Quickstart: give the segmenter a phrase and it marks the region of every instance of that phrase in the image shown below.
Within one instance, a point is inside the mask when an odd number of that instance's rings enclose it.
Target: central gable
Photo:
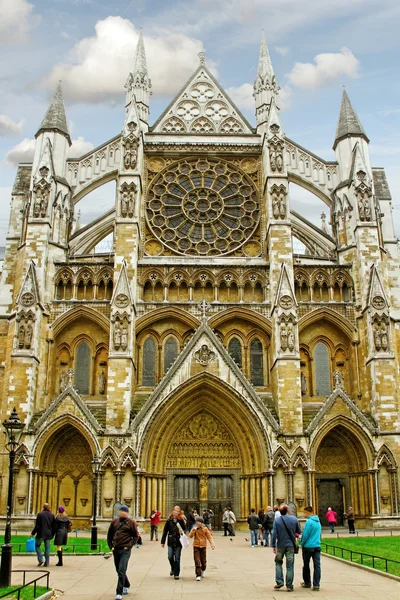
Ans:
[[[205,134],[219,134],[223,135],[236,134],[253,134],[251,126],[236,107],[231,100],[212,75],[205,65],[201,64],[194,74],[159,118],[151,129],[151,132],[169,134],[185,134],[190,133],[194,135]]]

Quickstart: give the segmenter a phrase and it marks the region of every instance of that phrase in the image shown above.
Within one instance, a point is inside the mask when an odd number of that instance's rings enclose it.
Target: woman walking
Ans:
[[[329,506],[326,516],[331,532],[332,533],[334,533],[335,526],[337,522],[337,513],[330,507]]]
[[[165,524],[162,536],[161,543],[162,547],[164,548],[167,539],[168,553],[168,558],[170,565],[170,576],[174,576],[174,580],[179,580],[180,572],[180,562],[182,546],[180,540],[181,536],[186,530],[186,523],[183,517],[181,509],[178,507],[174,507]]]
[[[54,543],[57,547],[58,564],[57,562],[55,566],[63,566],[63,546],[67,545],[68,536],[68,532],[70,532],[72,528],[72,524],[65,510],[64,506],[60,505],[58,508],[58,511],[54,523],[55,532]]]

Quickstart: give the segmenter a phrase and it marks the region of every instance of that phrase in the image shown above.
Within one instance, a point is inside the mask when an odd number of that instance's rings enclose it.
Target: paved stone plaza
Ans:
[[[191,547],[183,552],[182,559],[181,579],[177,581],[170,579],[166,548],[162,549],[159,543],[151,543],[145,539],[145,544],[139,549],[133,550],[128,573],[132,583],[131,592],[126,599],[145,600],[151,599],[178,600],[188,597],[197,598],[205,594],[205,600],[249,599],[254,600],[265,598],[277,599],[285,597],[286,589],[274,591],[274,566],[272,549],[260,547],[252,549],[245,539],[248,534],[240,533],[231,541],[217,532],[215,536],[216,551],[208,550],[208,567],[206,578],[200,582],[195,581]],[[322,579],[320,592],[300,588],[302,560],[300,555],[296,560],[295,571],[295,588],[291,598],[316,598],[333,600],[358,599],[375,600],[379,597],[388,600],[400,598],[400,582],[328,558],[322,557]],[[112,559],[94,556],[70,557],[66,554],[63,568],[50,567],[52,587],[64,591],[64,599],[100,600],[113,599],[115,595],[116,576]],[[14,558],[13,569],[28,569],[36,565],[35,556]],[[52,564],[56,563],[56,558],[52,557]]]

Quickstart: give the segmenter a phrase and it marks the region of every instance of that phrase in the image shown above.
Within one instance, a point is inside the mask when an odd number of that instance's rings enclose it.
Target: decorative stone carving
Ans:
[[[375,349],[378,352],[382,351],[385,352],[389,351],[390,347],[388,325],[387,321],[386,323],[387,318],[384,314],[383,318],[378,316],[374,317],[372,326],[373,330],[373,337]]]
[[[378,295],[373,297],[372,302],[371,302],[373,307],[378,310],[382,310],[385,308],[386,304],[386,303],[383,297]]]
[[[286,218],[286,198],[287,192],[286,187],[282,184],[278,187],[275,183],[271,188],[270,192],[271,194],[271,200],[273,216],[274,220],[282,219],[282,220]]]
[[[111,319],[114,324],[113,333],[113,342],[114,350],[118,352],[126,352],[129,346],[129,328],[130,316],[125,313],[121,314],[117,313],[112,316]]]
[[[33,329],[32,325],[30,321],[27,322],[25,333],[25,348],[30,349],[31,347],[33,335]]]
[[[287,346],[290,352],[293,352],[295,349],[295,335],[293,326],[292,322],[288,324],[287,335]]]
[[[205,344],[203,344],[199,350],[195,352],[194,356],[195,356],[196,361],[200,363],[201,365],[206,366],[211,362],[215,360],[216,356],[216,354]]]
[[[34,332],[33,323],[35,319],[34,314],[30,311],[26,312],[22,310],[17,316],[16,323],[17,321],[17,348],[20,350],[30,350],[32,346]]]
[[[35,298],[33,293],[29,292],[25,292],[21,297],[21,304],[26,307],[32,306],[34,304]]]
[[[280,326],[280,344],[281,350],[285,352],[287,350],[288,346],[288,332],[285,321]]]
[[[339,389],[344,390],[344,379],[343,375],[341,371],[336,370],[333,373],[334,390]]]
[[[128,344],[128,329],[126,325],[127,324],[124,324],[121,331],[121,343],[120,347],[122,351],[126,351]]]
[[[66,389],[67,385],[67,374],[65,370],[64,370],[60,373],[59,382],[59,386],[60,392],[62,392]]]
[[[305,374],[302,370],[301,375],[301,395],[303,396],[307,395],[307,379]]]
[[[124,166],[125,170],[129,171],[135,169],[137,165],[139,139],[137,136],[137,125],[134,121],[130,121],[126,127],[127,134],[122,141],[124,159],[123,157]]]
[[[71,368],[67,370],[67,383],[68,387],[72,387],[73,385],[73,380],[75,375],[75,371]]]
[[[208,478],[207,471],[203,470],[200,475],[199,479],[199,483],[200,501],[205,502],[203,501],[207,501],[208,497]]]
[[[282,172],[284,163],[283,162],[283,148],[282,143],[278,142],[279,143],[270,143],[270,167],[273,172]]]
[[[124,182],[120,189],[120,198],[121,212],[121,216],[125,218],[127,217],[132,218],[135,212],[135,203],[137,191],[137,186],[133,183],[128,183]]]
[[[118,294],[115,299],[115,305],[120,308],[125,308],[129,303],[129,299],[127,295],[122,293],[120,294]]]
[[[279,301],[279,304],[282,308],[287,310],[292,308],[293,304],[293,299],[288,295],[282,295]]]
[[[103,395],[105,394],[106,384],[106,376],[104,370],[102,370],[99,375],[98,380],[99,395]]]
[[[121,346],[121,327],[119,322],[115,323],[113,339],[114,344],[114,348],[117,352],[120,348]]]

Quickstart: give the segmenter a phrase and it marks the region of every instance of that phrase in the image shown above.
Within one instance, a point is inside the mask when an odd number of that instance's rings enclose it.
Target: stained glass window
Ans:
[[[229,353],[240,368],[242,368],[242,349],[240,341],[238,338],[232,338],[229,343],[228,347],[228,351]]]
[[[164,348],[164,374],[166,373],[172,364],[175,360],[178,354],[178,347],[177,340],[173,337],[168,337],[165,343]]]
[[[155,386],[156,380],[156,346],[155,342],[153,338],[150,337],[145,340],[143,347],[143,357],[142,380],[142,385],[151,387]]]
[[[76,355],[75,372],[75,385],[80,395],[85,395],[89,394],[90,376],[90,371],[91,353],[89,344],[84,341],[78,344]]]
[[[325,343],[319,342],[316,346],[314,352],[314,362],[316,386],[316,396],[328,396],[331,392],[331,378],[330,369],[329,350]]]
[[[251,377],[251,381],[254,385],[259,386],[264,386],[263,360],[263,347],[261,341],[258,339],[253,339],[250,345],[250,355]]]

